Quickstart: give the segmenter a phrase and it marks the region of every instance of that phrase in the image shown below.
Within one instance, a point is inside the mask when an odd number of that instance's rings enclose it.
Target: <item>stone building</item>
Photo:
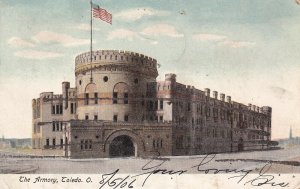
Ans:
[[[208,153],[232,152],[247,150],[268,149],[270,142],[272,108],[267,106],[260,107],[250,104],[246,105],[233,101],[230,96],[213,91],[207,88],[203,91],[177,82],[175,74],[165,74],[165,81],[156,81],[158,74],[156,60],[147,56],[133,52],[110,50],[99,50],[92,53],[88,52],[78,55],[75,60],[75,87],[71,88],[69,82],[62,82],[62,94],[53,94],[53,92],[42,92],[40,97],[32,100],[33,116],[32,139],[32,148],[41,150],[46,154],[53,154],[77,158],[113,157],[118,156],[140,156],[138,157],[177,155],[190,155]]]

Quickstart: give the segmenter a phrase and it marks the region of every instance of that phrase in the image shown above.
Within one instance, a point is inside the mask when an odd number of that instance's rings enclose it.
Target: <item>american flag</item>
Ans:
[[[107,11],[106,10],[102,8],[98,5],[92,3],[93,15],[93,17],[98,18],[99,18],[104,21],[110,24],[112,24],[112,14]]]

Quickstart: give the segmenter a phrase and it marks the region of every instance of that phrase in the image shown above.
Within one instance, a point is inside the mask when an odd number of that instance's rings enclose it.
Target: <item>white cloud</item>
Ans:
[[[166,24],[160,24],[156,25],[150,26],[144,29],[141,33],[141,34],[151,36],[157,36],[162,35],[172,37],[183,37],[183,34],[179,33],[175,28],[176,27]]]
[[[158,44],[158,41],[152,41],[151,44],[156,45]]]
[[[226,40],[221,43],[219,44],[234,48],[237,48],[250,47],[254,46],[255,44],[254,42],[240,41]]]
[[[251,47],[255,45],[255,42],[241,41],[233,40],[229,39],[229,37],[224,35],[220,35],[205,33],[201,33],[197,34],[194,34],[192,38],[198,41],[216,42],[217,42],[218,45],[223,46],[234,48],[238,48]]]
[[[16,48],[23,47],[34,47],[35,45],[34,43],[27,41],[17,37],[12,37],[7,41],[9,45]]]
[[[23,51],[19,51],[15,52],[15,56],[24,58],[29,59],[39,59],[39,60],[43,59],[54,58],[63,56],[63,54],[51,52],[44,51],[28,50],[21,50]]]
[[[148,7],[139,7],[141,8],[128,9],[120,12],[116,14],[116,18],[119,18],[123,20],[130,21],[135,21],[140,19],[145,16],[166,16],[170,14],[170,12],[168,11],[158,10]]]
[[[76,26],[73,28],[86,31],[90,31],[90,25],[86,24],[80,24]],[[93,31],[99,31],[100,29],[96,27],[93,27]]]
[[[75,38],[71,36],[65,34],[61,34],[48,31],[42,31],[40,32],[31,38],[37,43],[56,43],[61,44],[66,47],[84,45],[89,43],[89,40],[85,39]]]
[[[119,39],[127,39],[131,41],[132,40],[135,38],[140,38],[138,34],[135,32],[130,30],[124,29],[118,29],[111,31],[108,35],[108,40]]]
[[[197,34],[193,35],[193,39],[201,41],[221,41],[227,38],[227,36],[219,35],[204,33],[199,33],[201,34]]]

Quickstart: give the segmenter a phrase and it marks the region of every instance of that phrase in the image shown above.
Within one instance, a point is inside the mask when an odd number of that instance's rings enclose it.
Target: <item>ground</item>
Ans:
[[[265,165],[265,170],[268,169],[268,173],[300,173],[300,146],[296,146],[294,147],[276,150],[233,153],[219,154],[211,155],[183,156],[161,157],[152,159],[150,158],[135,158],[131,157],[125,158],[84,159],[49,158],[33,158],[21,153],[16,152],[0,151],[0,173],[20,173],[55,174],[59,173],[64,174],[75,174],[79,173],[83,174],[87,173],[92,174],[96,174],[107,173],[119,169],[119,173],[143,173],[148,167],[148,170],[160,169],[173,170],[187,170],[188,173],[203,173],[210,168],[209,173],[215,173],[216,170],[220,171],[225,169],[238,171],[241,170],[253,170],[253,172],[260,172]]]

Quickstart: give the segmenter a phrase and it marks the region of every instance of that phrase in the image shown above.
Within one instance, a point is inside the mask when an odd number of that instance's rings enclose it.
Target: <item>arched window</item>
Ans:
[[[123,82],[119,82],[121,83],[117,83],[114,87],[113,92],[113,104],[128,104],[129,94],[129,88],[127,84]]]
[[[85,89],[84,98],[84,104],[87,105],[89,104],[91,98],[95,100],[94,101],[95,105],[97,101],[98,104],[98,94],[96,89],[96,85],[93,83],[91,83],[87,85]]]

